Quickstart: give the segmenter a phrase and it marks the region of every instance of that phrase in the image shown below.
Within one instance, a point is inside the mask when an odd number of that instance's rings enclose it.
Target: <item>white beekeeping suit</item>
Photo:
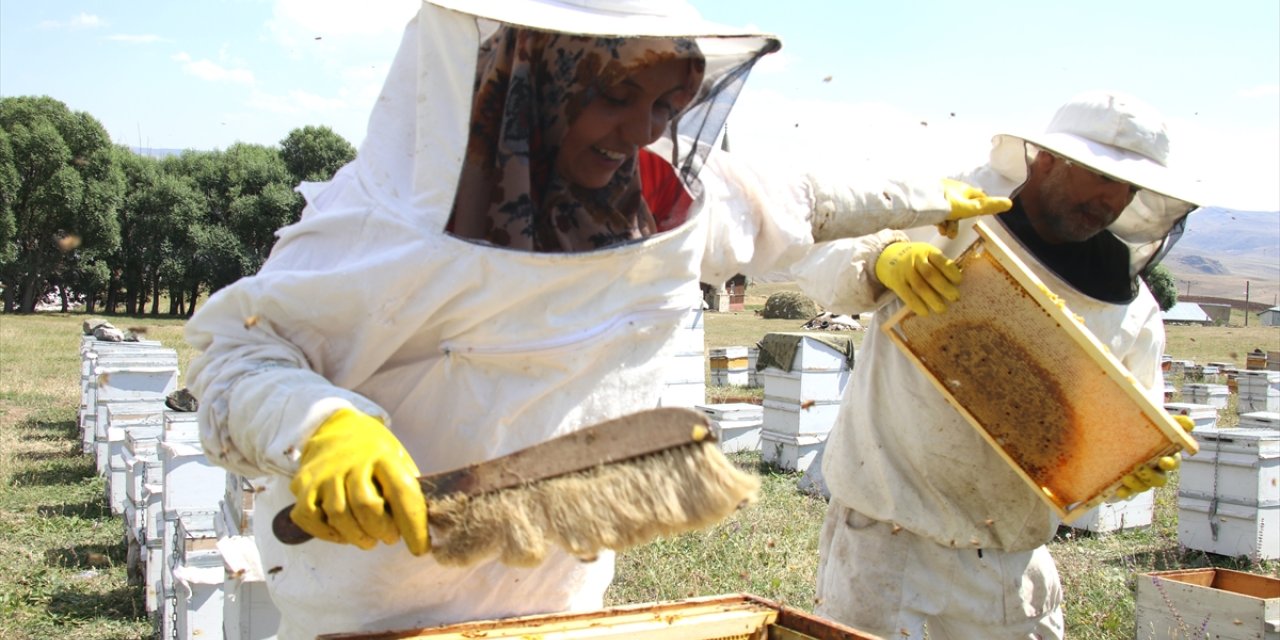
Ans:
[[[873,632],[920,639],[926,619],[931,637],[1029,637],[1012,629],[1028,620],[1038,637],[1061,637],[1061,592],[1056,570],[1045,546],[1059,525],[1051,510],[882,331],[883,324],[898,313],[904,303],[877,281],[869,287],[843,285],[851,281],[831,276],[832,270],[866,256],[858,242],[838,241],[819,247],[797,268],[803,286],[821,304],[843,313],[875,312],[823,456],[823,476],[832,499],[821,547],[818,612]],[[989,163],[959,177],[991,194],[1014,197],[1015,209],[985,223],[1069,308],[1158,404],[1162,396],[1160,358],[1165,340],[1160,308],[1138,274],[1175,240],[1196,199],[1166,166],[1169,146],[1162,119],[1149,106],[1125,97],[1094,91],[1065,103],[1044,133],[994,136]],[[1056,272],[1009,229],[1020,207],[1018,199],[1035,155],[1046,151],[1130,186],[1134,197],[1105,231],[1118,257],[1112,271],[1120,295],[1101,298]],[[954,239],[925,229],[908,232],[883,231],[876,234],[884,241],[928,241],[954,259],[978,237],[970,222],[962,221]]]
[[[923,188],[877,183],[874,189],[856,189],[846,175],[834,181],[803,175],[794,181],[735,165],[723,154],[708,154],[753,61],[778,47],[777,38],[706,23],[681,0],[654,2],[563,0],[487,2],[428,0],[407,28],[357,158],[327,183],[300,186],[308,204],[300,221],[278,231],[278,242],[261,272],[217,292],[187,326],[188,341],[204,352],[191,363],[189,385],[200,401],[201,438],[211,461],[247,476],[267,478],[255,509],[255,532],[272,597],[283,615],[281,638],[301,638],[329,632],[396,629],[535,613],[599,608],[614,571],[611,553],[586,563],[557,550],[539,567],[518,570],[493,561],[452,568],[409,553],[402,543],[366,549],[316,540],[290,547],[274,540],[268,518],[295,500],[288,486],[308,437],[338,409],[354,408],[385,422],[424,475],[497,457],[595,423],[657,405],[680,316],[700,302],[699,280],[719,283],[735,273],[764,273],[784,267],[820,238],[867,233],[883,227],[937,223],[953,208],[936,183]],[[693,38],[707,62],[699,97],[651,148],[675,169],[693,202],[686,220],[669,229],[595,250],[552,253],[514,250],[446,232],[466,151],[479,45],[502,24],[577,34]],[[858,249],[874,257],[882,247],[874,241]]]

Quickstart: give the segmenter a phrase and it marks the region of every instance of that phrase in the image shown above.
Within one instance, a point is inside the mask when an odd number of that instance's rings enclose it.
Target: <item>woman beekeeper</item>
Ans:
[[[269,590],[282,615],[281,638],[312,637],[317,633],[404,628],[531,613],[599,608],[614,571],[611,553],[585,563],[558,550],[536,569],[514,569],[491,560],[467,567],[442,567],[428,553],[428,514],[414,476],[487,460],[595,423],[657,405],[680,318],[700,304],[699,282],[782,269],[819,240],[1001,211],[1009,204],[962,185],[917,189],[891,184],[868,189],[810,178],[784,182],[707,157],[747,74],[760,57],[780,47],[776,38],[706,23],[681,0],[641,3],[628,0],[490,1],[428,0],[408,26],[357,158],[327,183],[300,186],[308,204],[300,222],[285,228],[262,271],[218,292],[188,324],[188,340],[203,353],[192,362],[189,384],[200,401],[201,435],[210,460],[245,476],[265,478],[255,512],[272,515],[294,501],[293,520],[320,539],[288,548],[274,539],[264,517],[254,521]]]

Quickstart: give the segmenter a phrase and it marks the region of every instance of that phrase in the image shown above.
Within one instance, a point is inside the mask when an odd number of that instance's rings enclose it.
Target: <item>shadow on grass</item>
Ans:
[[[39,468],[29,469],[13,474],[12,481],[16,486],[42,486],[79,485],[92,478],[96,475],[96,468],[92,461],[78,455],[61,458],[54,457],[43,461]]]
[[[73,445],[68,445],[67,450],[53,451],[23,452],[20,457],[25,461],[30,462],[57,461],[73,461],[77,463],[81,462],[78,458],[83,455],[78,442]]]
[[[26,432],[22,437],[27,440],[79,440],[80,436],[79,426],[77,420],[62,420],[50,421],[35,419],[27,419],[19,428]]]
[[[49,613],[61,620],[70,621],[83,621],[102,620],[143,622],[147,620],[144,597],[140,589],[130,588],[119,588],[100,593],[70,588],[65,588],[52,593],[47,608]]]
[[[37,513],[43,518],[62,517],[72,517],[90,520],[103,520],[115,517],[110,512],[104,496],[102,500],[94,500],[85,502],[54,505],[44,505],[37,507]]]
[[[122,542],[118,544],[105,545],[101,544],[87,544],[46,550],[44,554],[46,565],[62,568],[87,570],[92,569],[104,569],[115,566],[124,566],[126,559],[128,547]]]

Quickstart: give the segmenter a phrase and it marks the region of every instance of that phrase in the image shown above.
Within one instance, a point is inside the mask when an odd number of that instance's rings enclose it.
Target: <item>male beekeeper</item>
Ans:
[[[895,230],[877,233],[888,245],[873,262],[875,277],[867,287],[845,287],[830,278],[800,283],[821,303],[838,312],[876,311],[827,445],[822,470],[832,498],[821,536],[816,611],[862,630],[894,638],[924,638],[926,624],[930,638],[1059,638],[1063,636],[1062,593],[1056,569],[1046,546],[1058,527],[1053,512],[883,333],[880,326],[905,304],[918,314],[944,313],[961,275],[951,260],[977,237],[970,222],[962,222],[956,239],[927,231],[918,242]],[[986,224],[1025,258],[1031,269],[1126,367],[1158,404],[1163,389],[1159,362],[1165,340],[1159,307],[1140,277],[1172,244],[1196,204],[1166,167],[1170,142],[1160,115],[1134,98],[1099,92],[1080,95],[1061,106],[1043,134],[994,136],[989,163],[966,177],[989,194],[1010,195],[1014,208]],[[1123,497],[1163,482],[1164,471],[1177,465],[1172,457],[1124,479]],[[808,265],[847,264],[854,244],[841,242],[816,249]]]
[[[737,93],[755,61],[780,46],[775,37],[706,23],[682,0],[639,3],[632,0],[428,0],[408,26],[356,159],[327,183],[300,186],[308,204],[299,222],[283,229],[262,271],[216,293],[187,326],[188,340],[203,352],[190,366],[189,386],[199,399],[201,439],[211,461],[263,483],[255,508],[254,531],[271,595],[282,615],[281,638],[310,638],[320,633],[401,629],[524,614],[600,608],[615,566],[611,552],[586,561],[556,549],[534,568],[513,568],[488,557],[465,566],[445,565],[430,553],[430,510],[414,477],[493,459],[575,430],[658,405],[667,360],[679,350],[679,322],[701,299],[698,283],[781,269],[821,240],[1003,211],[1010,201],[933,179],[916,187],[893,183],[858,189],[846,175],[777,183],[711,152]],[[288,547],[273,537],[269,517],[296,502],[290,518],[317,539]],[[871,260],[883,246],[867,244],[859,258]]]

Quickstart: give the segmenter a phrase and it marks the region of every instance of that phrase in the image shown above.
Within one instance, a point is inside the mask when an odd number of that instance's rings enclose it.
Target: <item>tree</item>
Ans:
[[[224,151],[206,152],[188,152],[165,161],[165,170],[191,177],[204,202],[200,224],[190,226],[195,254],[192,262],[195,279],[187,283],[193,304],[203,282],[211,293],[241,277],[257,271],[268,255],[275,241],[275,230],[298,220],[302,207],[302,198],[292,191],[294,181],[277,149],[260,145],[237,143]]]
[[[14,208],[17,192],[20,183],[12,152],[8,134],[4,129],[0,127],[0,274],[4,273],[11,264],[16,260],[17,254],[16,236],[17,232]]]
[[[65,104],[50,97],[0,97],[0,128],[7,138],[8,152],[0,151],[0,183],[8,176],[18,176],[11,202],[5,205],[13,219],[13,234],[0,254],[0,279],[4,286],[5,311],[33,312],[36,302],[62,284],[58,282],[87,251],[110,251],[120,243],[115,214],[123,196],[123,175],[112,161],[112,147],[104,127],[88,113],[70,111]],[[0,218],[0,234],[5,224]]]
[[[1162,264],[1158,264],[1143,274],[1143,278],[1157,301],[1162,311],[1166,311],[1174,306],[1178,300],[1176,281],[1171,272]]]
[[[326,126],[306,126],[292,131],[281,142],[280,154],[295,184],[304,181],[320,182],[330,180],[336,171],[356,157],[356,149],[342,137]]]
[[[152,316],[159,313],[160,294],[186,291],[186,266],[194,249],[191,245],[191,228],[202,220],[205,202],[192,179],[167,172],[159,161],[138,155],[121,146],[118,150],[120,164],[128,177],[130,188],[124,204],[120,209],[122,249],[113,261],[125,290],[126,311],[131,314],[145,313],[145,304],[150,300]]]

